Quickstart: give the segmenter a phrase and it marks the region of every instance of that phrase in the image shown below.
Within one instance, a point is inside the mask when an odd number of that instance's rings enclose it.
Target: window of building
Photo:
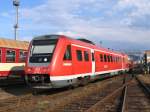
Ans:
[[[2,61],[1,59],[2,57],[2,53],[0,48],[0,63]]]
[[[107,62],[107,57],[104,53],[104,62]]]
[[[103,54],[100,54],[100,61],[103,62]]]
[[[77,50],[76,53],[77,55],[77,59],[78,61],[82,61],[82,51],[81,50]]]
[[[22,50],[20,50],[19,61],[20,62],[25,62],[27,56],[27,52]]]
[[[72,60],[71,51],[71,45],[68,45],[65,52],[64,57],[63,59],[66,60]]]
[[[84,51],[84,59],[85,61],[89,61],[89,55],[88,51]]]
[[[6,55],[6,62],[15,62],[15,55],[16,55],[15,51],[11,50],[7,50]]]

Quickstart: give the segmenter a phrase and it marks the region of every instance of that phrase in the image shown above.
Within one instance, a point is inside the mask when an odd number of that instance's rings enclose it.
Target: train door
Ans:
[[[72,49],[71,51],[71,45],[67,45],[63,59],[63,67],[61,67],[61,71],[62,69],[61,73],[64,73],[61,75],[66,75],[67,74],[68,75],[72,75],[72,51],[71,53]]]
[[[95,50],[91,49],[92,61],[92,75],[96,74],[95,73],[95,70],[96,66],[95,68],[95,62],[94,51]]]

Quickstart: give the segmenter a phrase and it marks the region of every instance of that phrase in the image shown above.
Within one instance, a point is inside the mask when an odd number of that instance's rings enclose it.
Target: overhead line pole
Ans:
[[[17,32],[18,34],[17,30],[19,26],[18,25],[19,11],[18,13],[19,5],[20,5],[19,0],[13,0],[13,6],[15,6],[16,10],[16,16],[15,21],[16,19],[14,27],[14,39],[17,40],[17,35],[18,37]]]

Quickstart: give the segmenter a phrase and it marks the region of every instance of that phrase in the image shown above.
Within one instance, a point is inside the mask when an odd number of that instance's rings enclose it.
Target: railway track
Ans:
[[[142,82],[137,78],[136,78],[129,83],[124,85],[113,92],[105,97],[94,105],[90,107],[89,108],[86,112],[110,112],[108,111],[115,112],[149,112],[150,110],[150,88],[149,88]]]
[[[136,77],[132,84],[130,86],[126,87],[126,91],[124,95],[124,100],[122,112],[150,112],[150,88],[146,85],[139,79]]]
[[[66,105],[71,103],[72,102],[77,101],[83,98],[83,99],[90,94],[95,96],[94,91],[99,91],[101,88],[101,90],[105,89],[105,86],[109,85],[109,86],[111,90],[111,86],[110,85],[114,84],[116,81],[116,86],[119,79],[121,83],[122,81],[122,76],[117,76],[119,77],[114,77],[103,81],[92,83],[84,87],[80,87],[72,90],[62,91],[61,92],[59,91],[51,94],[51,93],[42,95],[32,96],[34,95],[29,95],[13,98],[11,100],[11,98],[3,100],[0,101],[0,112],[20,112],[24,112],[29,111],[27,112],[38,111],[47,111],[48,108],[48,111],[53,111],[53,112],[59,108]]]
[[[93,112],[98,111],[96,112],[102,111],[102,112],[106,111],[110,111],[111,110],[112,112],[116,112],[116,110],[121,110],[117,107],[120,105],[120,102],[118,102],[120,99],[121,98],[116,96],[120,96],[119,95],[121,96],[123,88],[130,82],[126,83],[125,84],[125,80],[123,77],[123,80],[119,80],[111,85],[108,85],[107,87],[100,91],[96,91],[93,93],[84,98],[77,101],[73,102],[69,104],[64,107],[59,107],[55,110],[53,111],[58,112],[82,112],[86,111],[87,112]],[[128,82],[130,80],[130,77],[127,77]],[[115,98],[117,97],[117,99]],[[100,110],[97,110],[98,109]]]

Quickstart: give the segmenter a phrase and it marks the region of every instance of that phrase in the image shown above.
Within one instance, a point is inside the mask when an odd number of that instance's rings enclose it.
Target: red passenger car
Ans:
[[[36,85],[33,87],[40,88],[58,88],[71,85],[76,85],[85,83],[95,79],[103,77],[117,74],[119,72],[127,71],[128,69],[128,56],[124,54],[99,47],[87,40],[78,40],[70,38],[66,36],[60,35],[46,35],[38,37],[37,37],[32,40],[30,44],[28,57],[27,60],[25,71],[26,71],[26,79],[29,84],[31,84]]]
[[[9,77],[14,77],[18,76],[17,77],[24,74],[24,68],[26,56],[27,55],[27,51],[29,43],[24,41],[18,41],[6,39],[0,39],[0,79],[6,77],[4,78]]]

